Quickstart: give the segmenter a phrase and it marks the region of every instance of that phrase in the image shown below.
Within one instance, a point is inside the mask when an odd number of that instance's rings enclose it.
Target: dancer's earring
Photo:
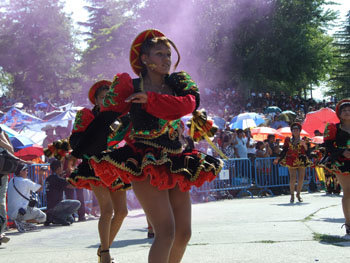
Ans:
[[[152,63],[153,64],[149,64],[148,66],[151,70],[155,70],[157,67],[157,65]]]

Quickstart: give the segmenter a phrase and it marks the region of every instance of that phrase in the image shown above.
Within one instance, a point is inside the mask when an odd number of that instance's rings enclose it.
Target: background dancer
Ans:
[[[137,36],[132,45],[130,57],[132,67],[135,73],[142,77],[134,80],[126,73],[118,74],[115,78],[101,108],[101,112],[90,125],[84,137],[71,154],[76,157],[81,157],[84,152],[95,148],[101,138],[107,136],[109,126],[117,117],[130,113],[133,128],[130,135],[133,142],[111,152],[93,156],[89,161],[98,176],[108,185],[119,176],[126,183],[132,182],[133,189],[154,229],[155,237],[149,253],[149,262],[180,262],[182,258],[191,235],[191,204],[189,191],[192,186],[201,186],[204,182],[213,180],[223,166],[221,161],[198,151],[192,150],[183,152],[177,129],[180,124],[180,118],[196,110],[199,105],[199,95],[197,86],[188,74],[184,72],[169,74],[171,63],[171,45],[178,52],[174,44],[160,32],[156,30],[146,30]],[[207,129],[210,124],[201,122]],[[180,57],[178,53],[178,60],[174,68],[178,65]],[[197,129],[194,134],[199,135]]]
[[[85,156],[82,162],[74,172],[69,176],[68,181],[76,187],[89,189],[93,191],[98,201],[100,208],[100,215],[98,227],[101,244],[97,252],[100,262],[113,262],[109,252],[109,248],[113,242],[121,226],[124,219],[128,213],[126,201],[126,189],[130,188],[130,185],[126,185],[118,178],[110,184],[106,185],[101,181],[99,177],[95,176],[94,171],[89,167],[88,160]],[[89,99],[94,106],[92,110],[85,108],[78,112],[74,124],[72,134],[70,138],[70,144],[73,150],[79,142],[89,124],[99,113],[102,103],[111,83],[110,81],[102,80],[95,83],[89,90]],[[95,150],[94,152],[83,152],[88,155],[94,153],[100,152],[107,149],[107,138],[105,138]],[[109,133],[113,132],[109,127]]]
[[[283,167],[284,166],[288,167],[290,178],[290,193],[291,197],[290,199],[290,203],[294,203],[294,195],[296,179],[298,175],[297,193],[296,196],[299,202],[304,202],[300,195],[303,185],[305,174],[305,168],[311,165],[313,163],[308,159],[309,143],[306,141],[300,139],[300,134],[302,127],[300,123],[293,123],[290,127],[292,134],[292,138],[287,137],[283,146],[283,150],[278,158],[274,160],[274,164],[280,163]]]
[[[334,124],[328,123],[324,132],[324,142],[326,149],[326,157],[324,160],[324,168],[328,171],[336,175],[337,179],[343,190],[342,206],[345,219],[346,234],[350,236],[350,99],[344,99],[339,102],[336,107],[336,113],[341,123]]]

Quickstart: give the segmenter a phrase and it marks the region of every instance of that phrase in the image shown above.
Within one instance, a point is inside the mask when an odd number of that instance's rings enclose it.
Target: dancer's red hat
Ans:
[[[98,89],[103,86],[108,86],[108,87],[110,86],[112,82],[107,80],[101,80],[93,84],[89,91],[88,95],[89,97],[90,102],[93,104],[95,104],[96,103],[95,98],[95,94]]]
[[[131,46],[130,55],[130,63],[133,70],[138,76],[142,70],[142,66],[141,61],[139,55],[140,57],[141,46],[144,41],[151,38],[160,37],[164,37],[165,35],[161,32],[159,30],[153,29],[149,29],[140,33],[134,40]]]

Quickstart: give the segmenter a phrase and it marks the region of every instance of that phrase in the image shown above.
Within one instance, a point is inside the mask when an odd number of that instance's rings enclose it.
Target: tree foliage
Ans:
[[[224,78],[230,85],[219,85],[223,87],[233,87],[241,90],[270,91],[283,90],[289,93],[299,93],[311,85],[315,84],[324,79],[334,63],[332,44],[332,38],[325,33],[325,28],[335,17],[334,13],[324,8],[327,1],[319,0],[306,1],[298,0],[293,1],[285,0],[254,0],[248,1],[238,0],[219,8],[209,5],[203,14],[204,21],[200,21],[206,28],[210,27],[209,22],[218,26],[207,33],[211,45],[204,46],[200,52],[207,55],[208,64],[204,66],[204,75],[210,75],[213,68],[220,69],[221,74],[225,72]],[[223,27],[222,25],[229,25],[228,19],[233,19],[234,23],[230,26]],[[213,70],[217,76],[217,70]]]
[[[332,87],[328,94],[335,95],[339,99],[346,98],[350,98],[350,10],[345,18],[347,18],[341,31],[336,33],[335,36],[336,40],[334,44],[336,51],[335,55],[339,63],[332,73],[331,81]]]
[[[62,3],[57,0],[19,0],[15,1],[11,1],[4,8],[2,12],[2,21],[0,29],[0,65],[4,71],[13,76],[12,88],[15,95],[30,94],[34,97],[38,97],[41,94],[47,94],[48,97],[59,94],[63,90],[71,89],[74,81],[74,74],[71,69],[75,62],[75,51],[72,33],[71,20],[64,14]]]
[[[215,1],[199,0],[178,1],[148,0],[85,0],[89,16],[88,21],[79,23],[86,29],[83,33],[86,38],[87,47],[81,54],[75,49],[76,39],[72,32],[72,21],[64,12],[61,0],[16,0],[0,9],[0,64],[3,83],[13,81],[12,85],[14,94],[58,94],[60,90],[69,90],[79,93],[82,86],[86,89],[94,82],[100,79],[112,79],[116,72],[131,72],[129,61],[130,44],[138,33],[147,28],[158,28],[174,41],[180,50],[182,61],[179,68],[189,71],[201,85],[214,90],[234,89],[243,93],[251,91],[284,91],[290,94],[302,92],[325,78],[333,69],[336,62],[332,40],[325,32],[327,25],[335,18],[334,13],[327,9],[327,0],[219,0]],[[343,87],[340,81],[347,71],[345,62],[337,68],[338,76],[334,80],[334,87]],[[337,49],[343,52],[346,46],[340,41]],[[342,52],[341,59],[347,57]],[[340,37],[342,42],[346,38]]]
[[[89,0],[90,5],[85,7],[89,13],[89,21],[80,24],[85,26],[86,30],[83,34],[87,36],[86,40],[88,45],[82,56],[81,63],[79,70],[85,77],[85,83],[90,85],[94,82],[101,79],[112,79],[117,72],[126,71],[130,70],[128,59],[130,44],[136,33],[130,13],[132,9],[132,4],[128,1],[98,0]]]

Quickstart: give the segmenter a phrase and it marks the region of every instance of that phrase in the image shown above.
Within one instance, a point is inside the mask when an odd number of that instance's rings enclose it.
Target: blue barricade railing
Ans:
[[[288,168],[273,164],[274,157],[269,158],[256,158],[252,163],[250,159],[239,158],[224,160],[224,167],[217,177],[211,182],[206,182],[200,187],[191,189],[192,200],[197,197],[197,201],[208,201],[215,200],[219,197],[233,198],[232,191],[238,191],[237,196],[241,196],[244,192],[253,197],[252,188],[259,189],[258,197],[264,192],[268,192],[273,196],[272,188],[276,188],[289,187],[289,177]],[[48,164],[37,164],[29,166],[28,172],[28,178],[35,182],[40,182],[39,177],[39,171],[41,166],[45,166],[49,168],[43,172],[42,179],[43,183],[50,173],[50,168]],[[45,184],[43,184],[43,190],[38,192],[39,200],[38,208],[46,209],[46,195]],[[315,178],[315,170],[312,168],[306,168],[306,173],[304,183],[305,185]]]
[[[268,192],[273,195],[271,188],[276,187],[289,187],[289,175],[288,168],[278,165],[273,164],[275,157],[270,157],[268,158],[256,158],[254,164],[255,182],[255,186],[261,189],[258,195],[261,195],[262,192]],[[304,185],[309,183],[309,180],[315,176],[315,169],[308,167],[306,170],[305,176]]]
[[[37,164],[29,166],[28,167],[28,178],[37,183],[40,182],[39,177],[39,172],[41,167],[44,166],[48,168],[47,170],[43,171],[42,172],[42,179],[43,187],[42,191],[37,192],[39,198],[37,207],[41,209],[46,209],[47,203],[46,198],[45,179],[49,176],[50,172],[50,168],[49,164]]]
[[[194,190],[199,193],[209,193],[226,191],[233,190],[239,190],[238,196],[245,192],[249,194],[253,198],[253,194],[248,190],[251,186],[252,182],[252,177],[251,162],[249,159],[241,158],[236,159],[230,159],[224,161],[224,166],[222,170],[215,180],[209,183],[208,182],[204,184],[201,187]]]

